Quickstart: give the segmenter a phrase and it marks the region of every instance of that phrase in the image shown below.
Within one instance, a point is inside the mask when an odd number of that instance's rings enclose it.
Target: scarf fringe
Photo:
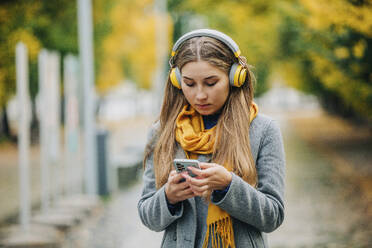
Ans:
[[[211,242],[212,248],[235,248],[234,235],[231,217],[226,217],[228,218],[221,219],[208,225],[206,234],[205,239],[204,239],[202,248],[207,248],[209,244],[209,240],[211,239]]]

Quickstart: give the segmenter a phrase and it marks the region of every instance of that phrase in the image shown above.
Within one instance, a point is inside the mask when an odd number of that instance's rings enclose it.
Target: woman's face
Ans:
[[[182,85],[181,83],[182,90],[189,104],[198,112],[202,115],[210,115],[215,113],[221,109],[227,99],[229,92],[229,79],[227,74],[219,68],[210,64],[205,61],[197,61],[195,62],[190,62],[184,65],[181,70],[182,78]]]

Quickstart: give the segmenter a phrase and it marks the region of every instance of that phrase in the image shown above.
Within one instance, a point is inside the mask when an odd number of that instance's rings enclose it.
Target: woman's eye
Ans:
[[[195,84],[193,82],[185,81],[183,82],[189,87],[191,87]]]
[[[207,86],[213,86],[218,82],[207,82],[207,84],[206,82]]]

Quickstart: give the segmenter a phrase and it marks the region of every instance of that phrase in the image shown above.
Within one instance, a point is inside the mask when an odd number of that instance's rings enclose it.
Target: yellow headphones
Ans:
[[[199,29],[185,34],[177,40],[172,49],[171,57],[171,61],[172,61],[177,52],[178,49],[183,42],[194,37],[198,37],[205,36],[214,38],[222,42],[229,47],[236,57],[239,58],[241,52],[238,46],[230,37],[223,33],[216,30],[206,29]],[[239,87],[243,85],[246,79],[247,74],[247,70],[242,65],[238,63],[234,63],[231,67],[229,73],[229,81],[230,85],[235,87]],[[181,84],[182,78],[181,73],[178,67],[172,67],[170,74],[170,80],[173,85],[181,90]]]

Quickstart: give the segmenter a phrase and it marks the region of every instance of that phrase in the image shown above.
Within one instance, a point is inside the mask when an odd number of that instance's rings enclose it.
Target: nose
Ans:
[[[202,87],[198,87],[196,94],[196,100],[198,101],[202,101],[207,99],[207,95],[205,91]]]

